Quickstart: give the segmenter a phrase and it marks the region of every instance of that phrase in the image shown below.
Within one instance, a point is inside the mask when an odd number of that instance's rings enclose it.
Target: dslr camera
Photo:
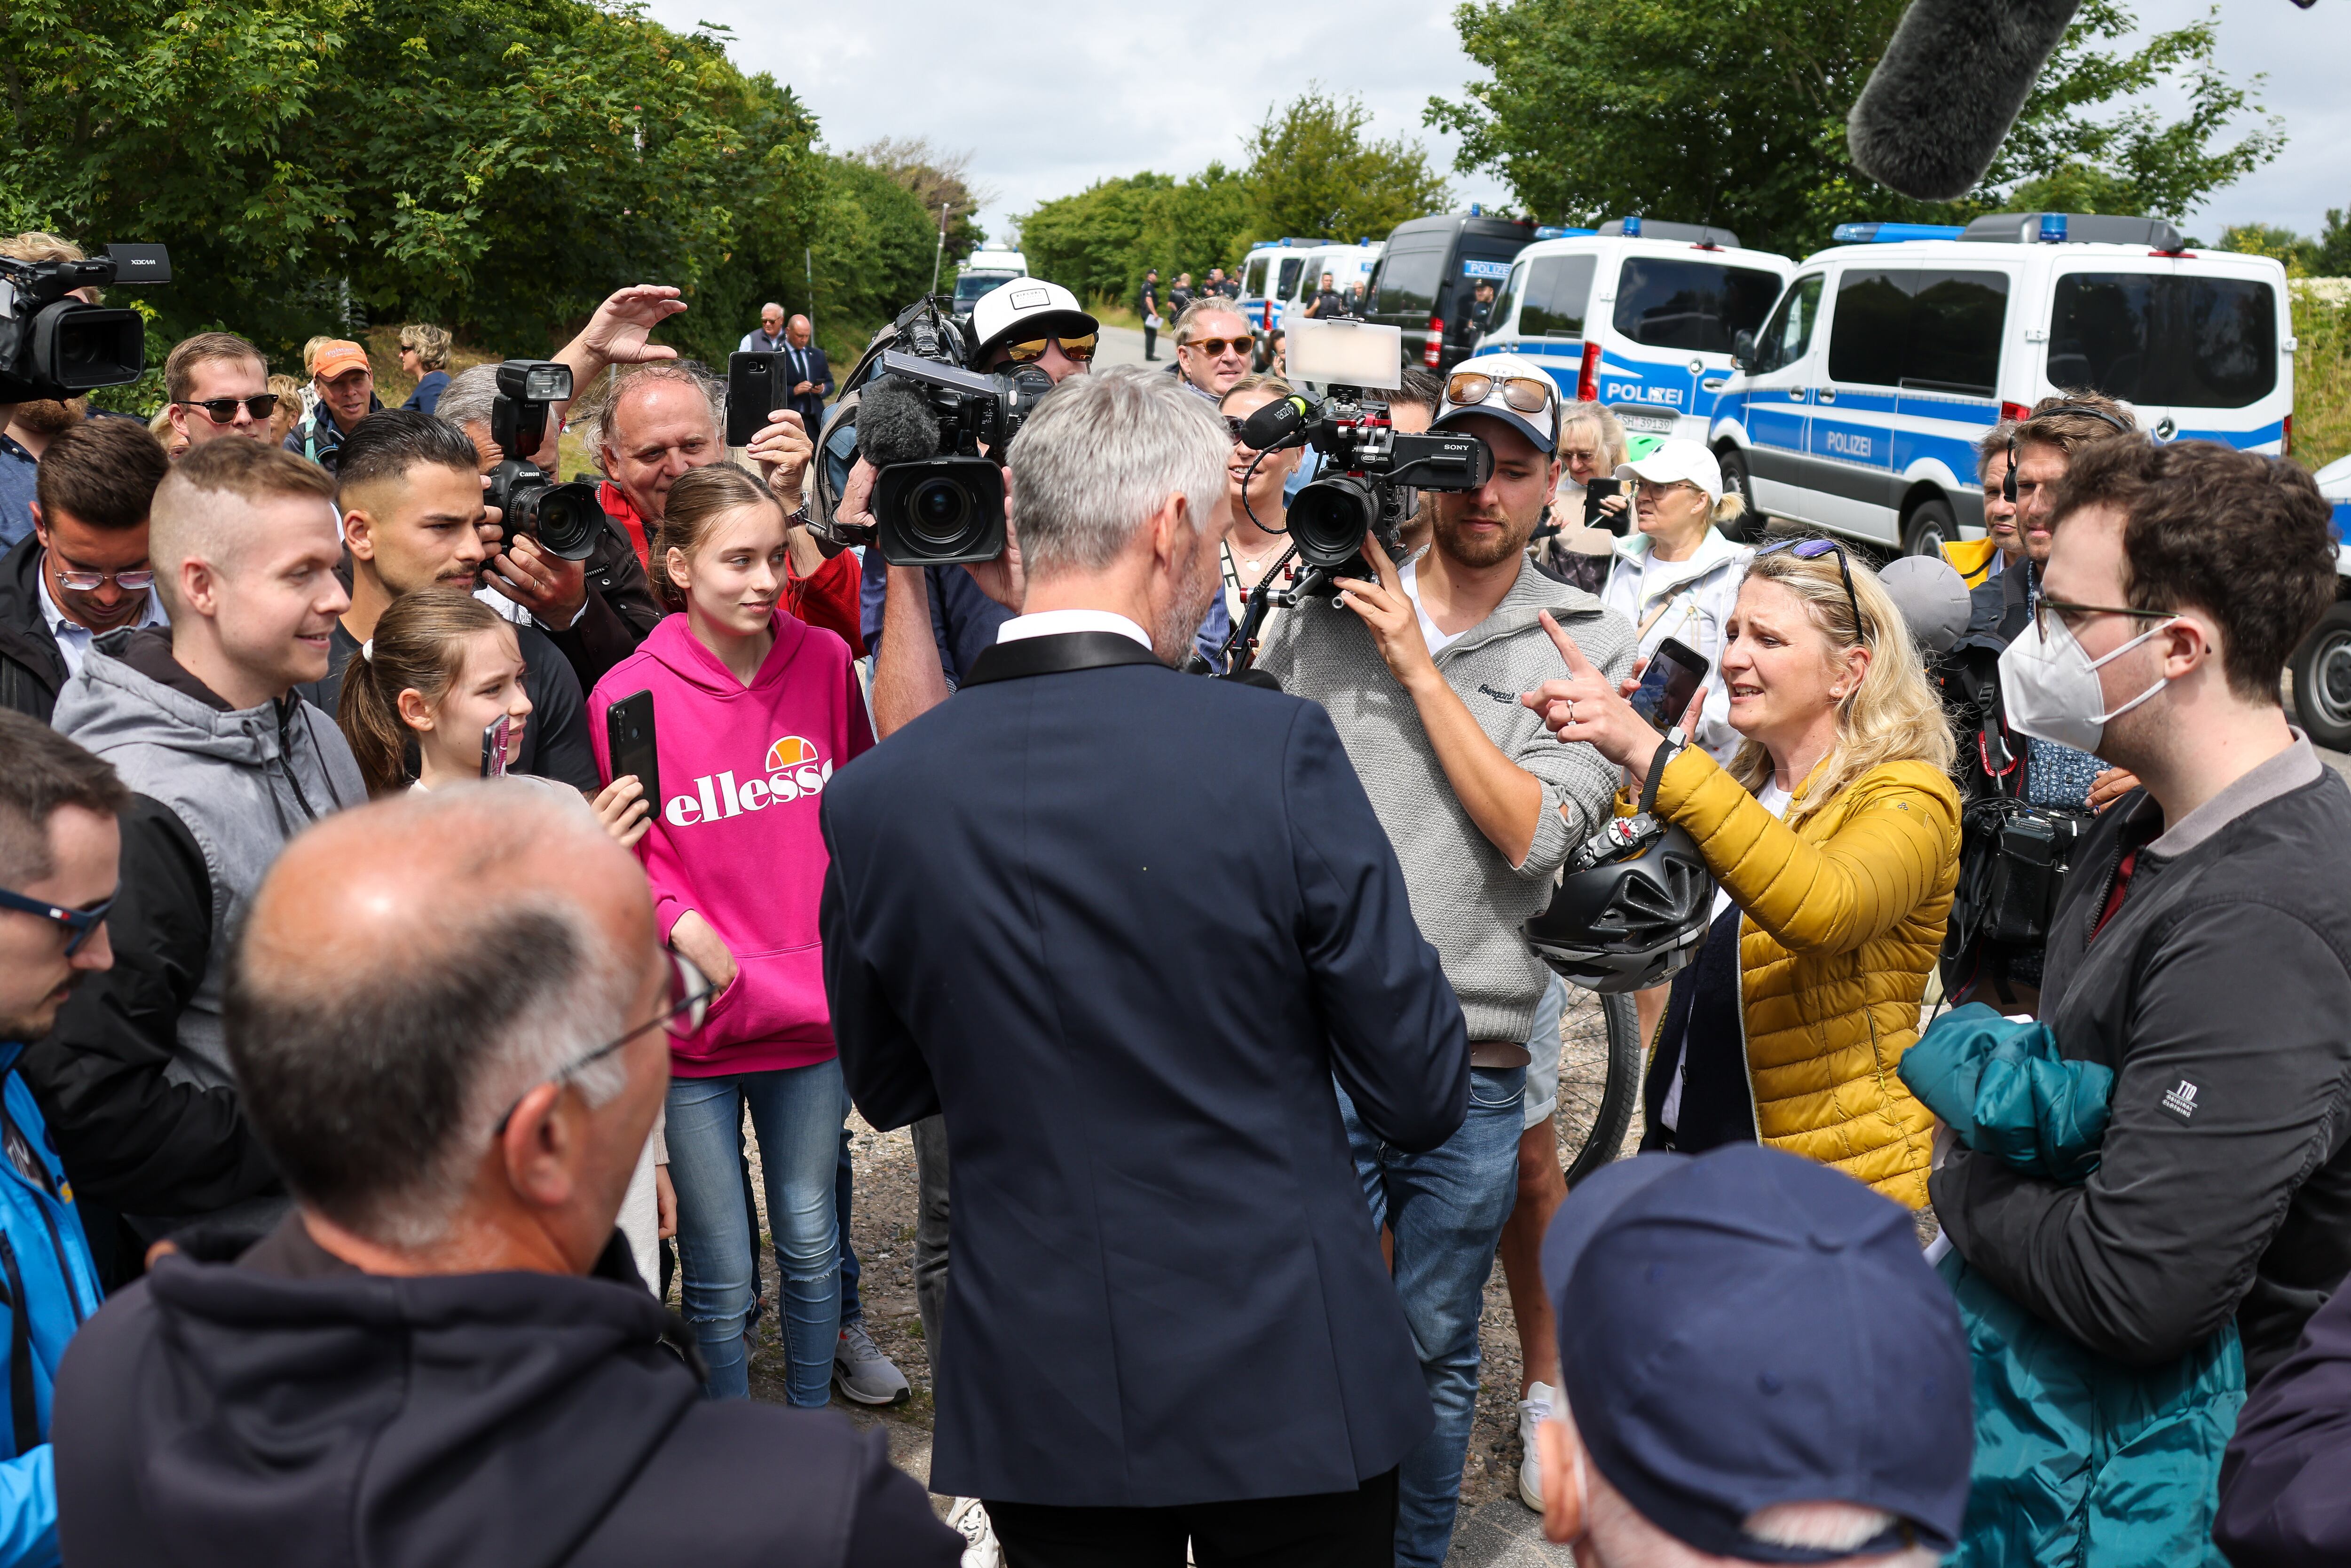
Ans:
[[[965,334],[928,298],[909,308],[876,342],[850,380],[858,390],[855,449],[876,472],[870,504],[872,527],[840,522],[836,497],[815,529],[833,546],[872,545],[893,566],[929,566],[991,560],[1002,554],[1007,543],[1002,463],[1007,446],[1054,382],[1042,369],[1032,365],[990,374],[967,368]]]
[[[72,297],[76,289],[126,284],[162,284],[170,282],[170,263],[163,245],[109,246],[106,255],[79,261],[28,262],[0,256],[0,404],[50,399],[67,400],[96,389],[137,382],[145,371],[143,320],[137,311],[92,305]]]
[[[1276,445],[1310,445],[1324,456],[1323,474],[1300,489],[1287,510],[1288,529],[1302,564],[1332,577],[1371,575],[1362,557],[1364,537],[1371,533],[1394,559],[1402,559],[1401,528],[1417,512],[1420,489],[1467,490],[1484,485],[1491,475],[1492,454],[1481,439],[1462,432],[1399,433],[1394,430],[1387,404],[1357,388],[1334,387],[1330,396],[1299,412],[1297,431]]]
[[[518,360],[502,361],[496,373],[498,391],[491,416],[492,437],[506,455],[491,474],[485,505],[502,509],[505,539],[532,537],[549,554],[569,561],[588,559],[607,520],[592,486],[581,482],[559,483],[529,459],[544,444],[549,404],[571,398],[572,371],[561,362]]]

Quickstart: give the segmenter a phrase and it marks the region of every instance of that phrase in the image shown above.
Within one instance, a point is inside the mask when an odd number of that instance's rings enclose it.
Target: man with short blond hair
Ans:
[[[267,442],[277,397],[269,392],[267,361],[256,346],[236,334],[223,331],[196,334],[177,343],[166,359],[165,376],[169,414],[172,429],[186,439],[190,449],[231,435]]]

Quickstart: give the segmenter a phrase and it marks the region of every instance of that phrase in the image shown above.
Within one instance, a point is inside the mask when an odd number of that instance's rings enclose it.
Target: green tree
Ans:
[[[946,214],[944,258],[948,264],[965,257],[985,242],[985,232],[977,220],[977,211],[996,199],[993,190],[970,184],[971,151],[949,152],[934,147],[926,138],[883,138],[851,154],[852,160],[883,172],[913,194],[936,234],[943,206]],[[943,267],[942,277],[952,277]]]
[[[2351,225],[2343,209],[2328,209],[2325,226],[2316,242],[2316,253],[2312,264],[2312,272],[2317,276],[2333,277],[2351,276]]]
[[[2095,209],[2179,217],[2207,195],[2275,155],[2283,138],[2273,120],[2226,140],[2232,122],[2261,109],[2252,87],[2234,84],[2214,64],[2218,26],[2211,16],[2126,48],[2131,16],[2116,0],[2085,0],[1977,194],[1953,204],[1899,198],[1853,169],[1845,152],[1845,120],[1907,0],[1862,0],[1830,7],[1801,0],[1519,0],[1507,5],[1463,4],[1455,14],[1465,50],[1491,74],[1457,100],[1431,100],[1425,119],[1461,137],[1457,167],[1500,173],[1531,214],[1547,221],[1589,222],[1625,212],[1727,225],[1749,244],[1800,255],[1825,242],[1836,223],[1865,218],[1949,222],[2010,205],[2020,193],[2062,193],[2096,203]],[[2156,88],[2185,88],[2189,112],[2168,123],[2145,104]]]
[[[1146,267],[1156,267],[1167,280],[1186,270],[1201,277],[1212,266],[1234,267],[1246,250],[1252,223],[1253,197],[1245,177],[1219,163],[1186,179],[1149,172],[1103,181],[1080,193],[1043,203],[1019,219],[1019,242],[1034,273],[1067,286],[1082,299],[1130,299]]]
[[[2215,249],[2265,256],[2283,263],[2292,277],[2305,277],[2314,274],[2320,249],[2318,244],[2286,227],[2255,224],[2231,226],[2223,231]]]
[[[1397,224],[1447,208],[1452,197],[1444,181],[1429,168],[1425,148],[1399,138],[1367,141],[1364,132],[1372,116],[1358,98],[1337,99],[1314,84],[1285,106],[1272,107],[1244,144],[1249,162],[1244,177],[1251,189],[1254,238],[1266,239],[1286,235],[1338,238],[1385,236]]]

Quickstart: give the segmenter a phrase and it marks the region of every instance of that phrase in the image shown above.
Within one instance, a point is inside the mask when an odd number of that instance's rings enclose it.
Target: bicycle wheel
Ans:
[[[1639,1092],[1640,1052],[1635,1006],[1630,995],[1604,995],[1572,986],[1562,1025],[1562,1042],[1557,1123],[1566,1181],[1571,1189],[1593,1171],[1625,1155]]]

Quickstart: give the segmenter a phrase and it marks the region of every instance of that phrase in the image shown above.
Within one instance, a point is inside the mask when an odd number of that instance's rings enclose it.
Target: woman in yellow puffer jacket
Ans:
[[[1934,1119],[1896,1077],[1943,936],[1958,869],[1960,800],[1949,774],[1955,747],[1907,627],[1873,572],[1830,540],[1799,540],[1760,550],[1741,587],[1721,660],[1732,725],[1747,741],[1727,770],[1695,747],[1673,752],[1660,778],[1655,810],[1690,832],[1721,886],[1705,950],[1677,977],[1646,1073],[1645,1147],[1698,1150],[1753,1138],[1836,1166],[1915,1208],[1926,1205]],[[1642,779],[1666,742],[1554,627],[1570,674],[1528,695],[1562,742],[1587,742]]]

